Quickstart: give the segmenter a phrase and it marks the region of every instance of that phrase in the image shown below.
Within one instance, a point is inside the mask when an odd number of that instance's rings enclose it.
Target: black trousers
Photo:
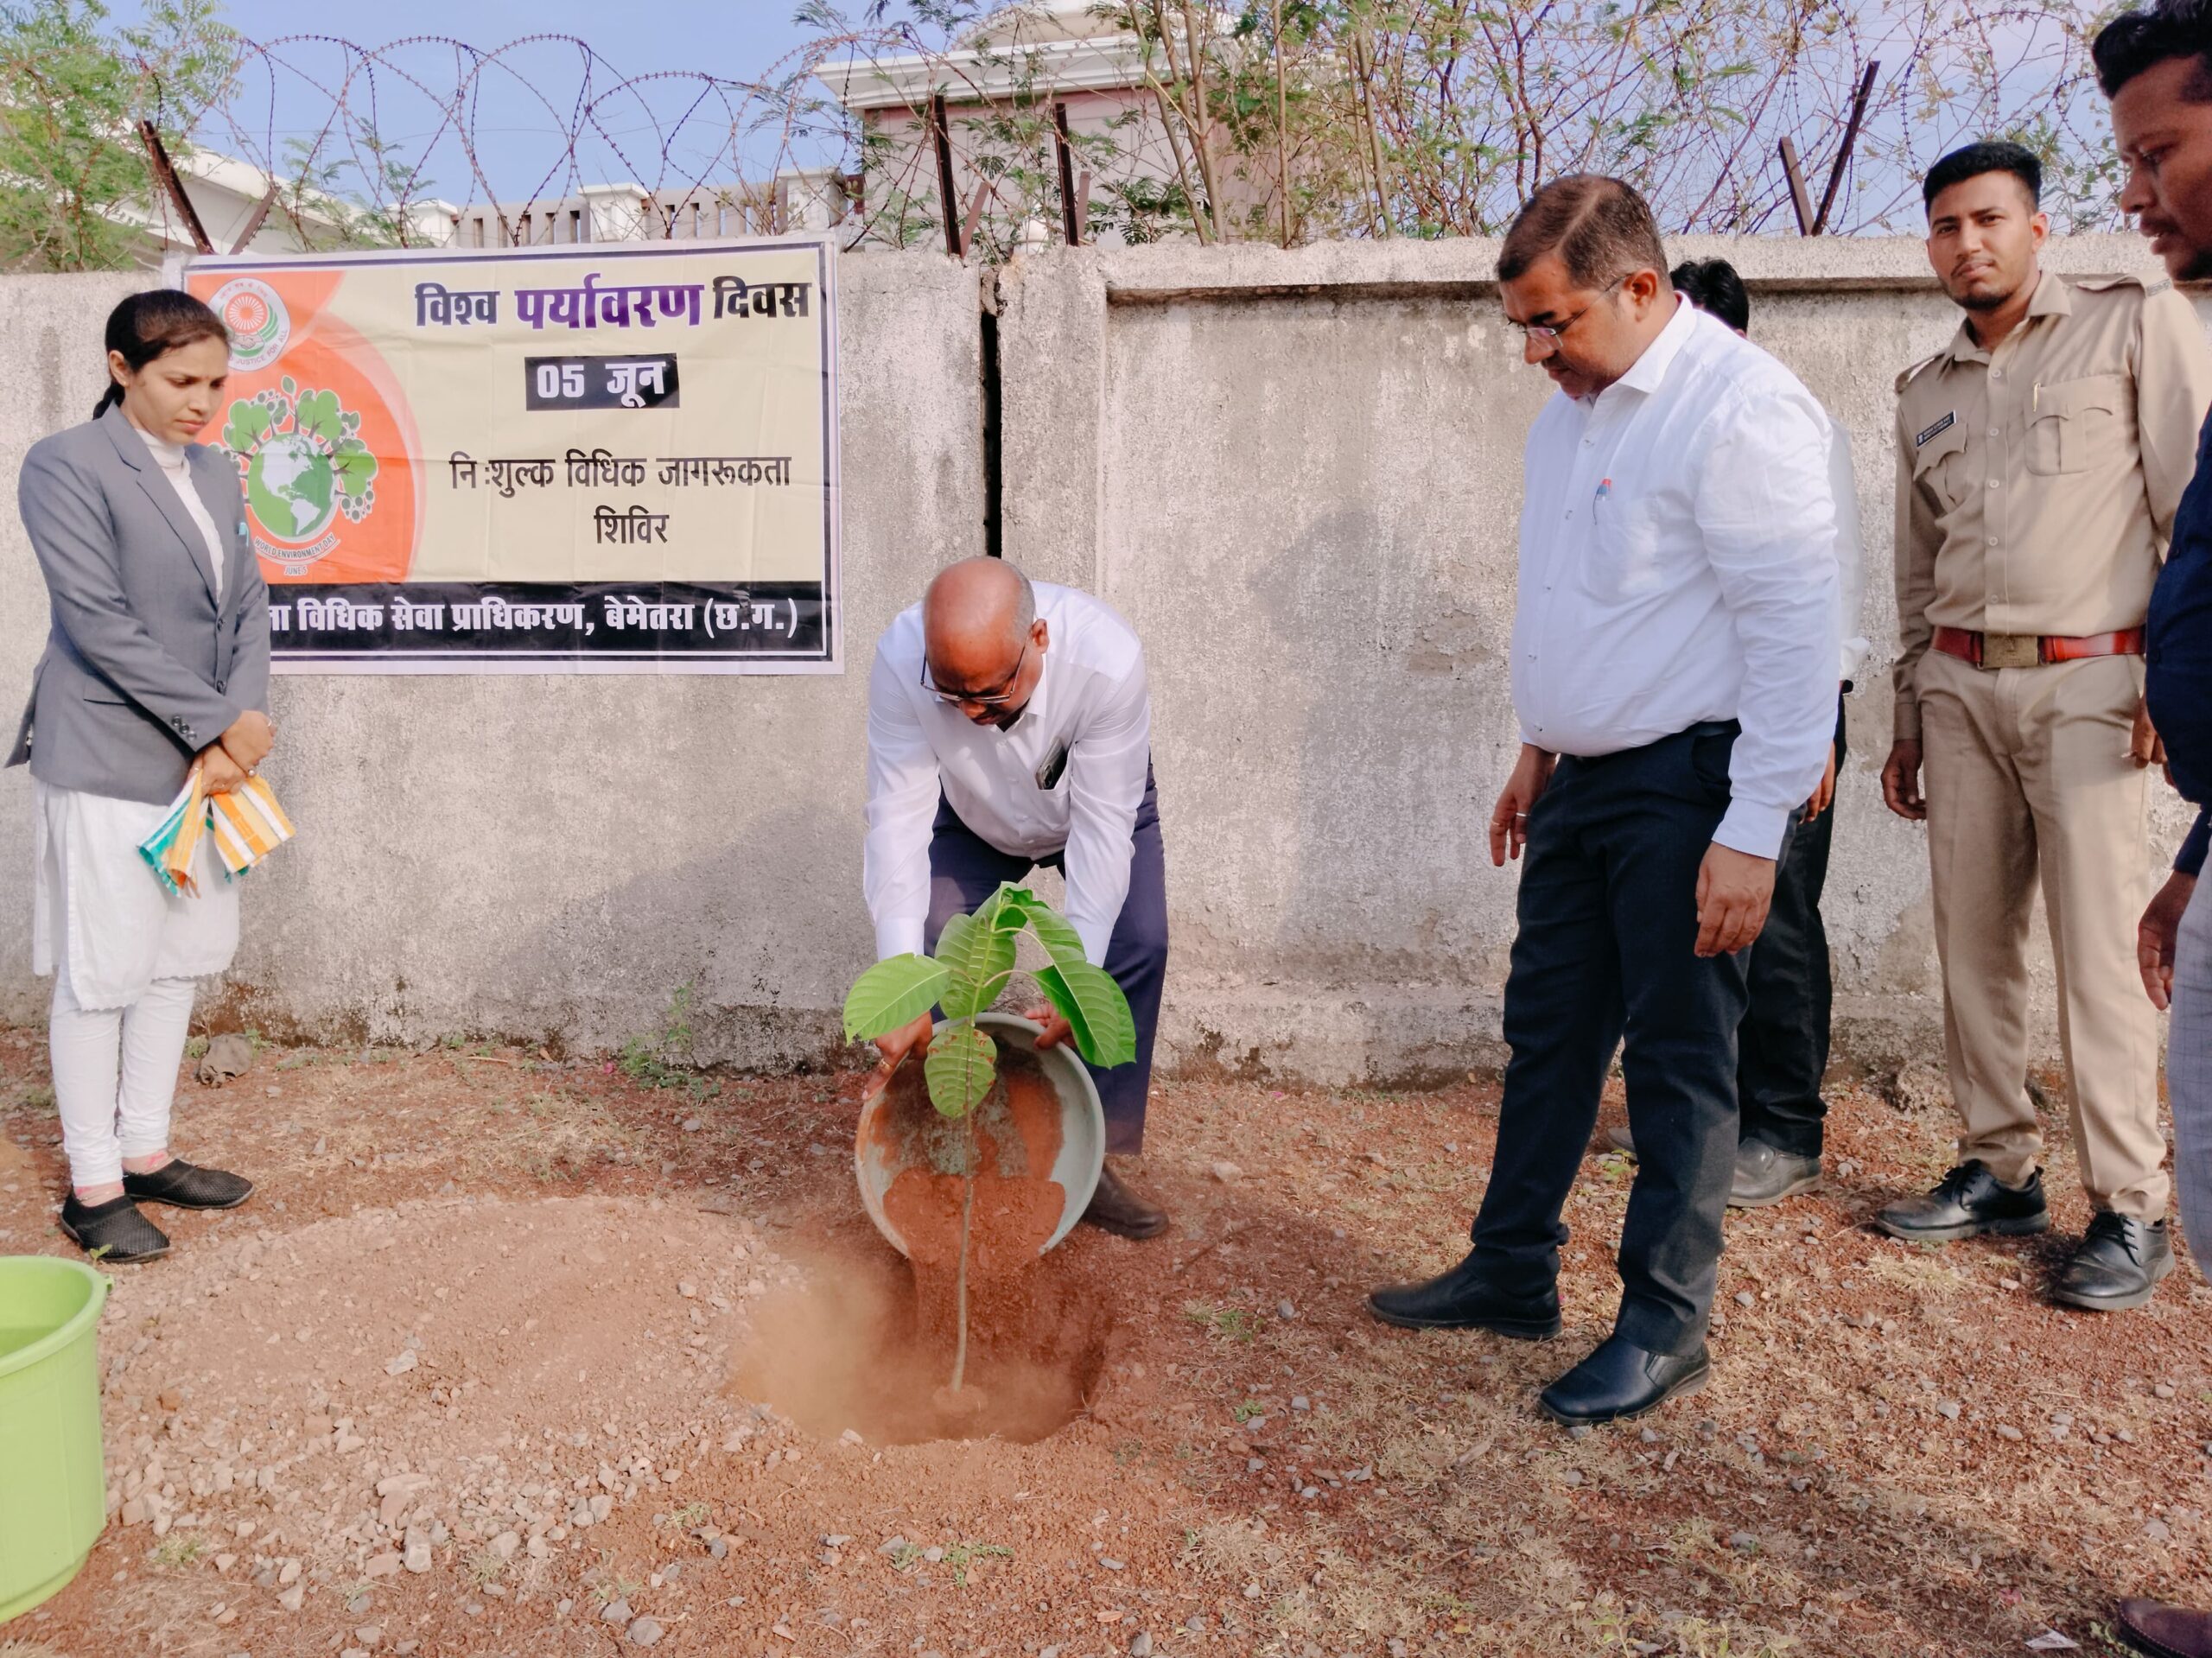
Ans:
[[[1740,1107],[1739,1139],[1761,1140],[1782,1152],[1816,1158],[1822,1153],[1826,1104],[1821,1091],[1829,1057],[1833,987],[1828,943],[1819,907],[1827,871],[1835,814],[1833,804],[1820,816],[1797,826],[1777,867],[1773,903],[1764,928],[1748,952],[1749,1007],[1738,1033],[1738,1091]],[[1834,748],[1840,771],[1845,751],[1844,708],[1840,696]]]
[[[1623,1286],[1616,1330],[1647,1350],[1684,1355],[1702,1341],[1713,1295],[1737,1139],[1737,1033],[1747,1004],[1745,952],[1700,959],[1694,955],[1696,874],[1729,801],[1728,765],[1737,727],[1732,723],[1699,727],[1643,747],[1590,760],[1564,758],[1530,816],[1503,1013],[1509,1058],[1493,1169],[1471,1235],[1487,1282],[1506,1295],[1535,1298],[1554,1286],[1567,1230],[1560,1217],[1595,1124],[1603,1083],[1617,1044],[1622,1043],[1630,1119],[1639,1156],[1617,1259]]]
[[[1137,1057],[1134,1063],[1109,1069],[1090,1068],[1105,1117],[1108,1153],[1130,1155],[1141,1151],[1167,955],[1167,930],[1163,849],[1155,787],[1149,772],[1135,824],[1130,886],[1111,934],[1103,968],[1122,988],[1130,1006],[1135,1026]],[[1036,867],[1063,867],[1063,854],[1052,854],[1037,861],[1003,852],[976,835],[942,798],[931,846],[931,883],[925,943],[931,950],[950,917],[974,910],[1006,881],[1020,881]]]

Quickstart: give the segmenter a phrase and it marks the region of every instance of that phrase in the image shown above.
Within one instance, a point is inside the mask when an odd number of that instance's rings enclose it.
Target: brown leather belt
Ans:
[[[1997,669],[2047,664],[2118,655],[2144,655],[2145,632],[2141,626],[2109,632],[2075,637],[1998,634],[1940,626],[1933,630],[1932,648],[1981,669]]]

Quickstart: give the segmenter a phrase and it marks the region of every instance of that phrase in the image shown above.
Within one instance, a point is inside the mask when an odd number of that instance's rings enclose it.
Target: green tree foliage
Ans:
[[[145,240],[133,222],[156,196],[149,164],[136,128],[140,118],[152,119],[174,161],[189,154],[188,136],[202,112],[225,97],[237,58],[237,41],[211,0],[153,0],[140,24],[114,28],[99,0],[10,0],[0,3],[0,261],[15,269],[55,270],[119,269],[136,263]]]

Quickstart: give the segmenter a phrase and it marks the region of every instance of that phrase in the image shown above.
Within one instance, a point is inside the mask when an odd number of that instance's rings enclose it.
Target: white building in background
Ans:
[[[1180,168],[1147,72],[1165,82],[1174,79],[1164,53],[1100,16],[1095,0],[1020,0],[991,14],[946,52],[841,62],[823,67],[817,77],[882,145],[863,181],[865,211],[874,214],[903,195],[926,218],[938,219],[939,184],[927,120],[931,97],[944,95],[954,159],[954,217],[964,217],[983,175],[969,159],[992,144],[986,126],[1025,103],[1050,118],[1052,104],[1065,105],[1071,136],[1108,139],[1115,159],[1090,177],[1085,219],[1116,187],[1141,183],[1158,190],[1179,181],[1197,159],[1185,154]],[[1221,156],[1215,168],[1226,200],[1248,206],[1249,194]],[[1234,30],[1234,15],[1195,8],[1224,38]],[[1106,243],[1121,239],[1114,227],[1093,225],[1085,233]],[[986,200],[985,210],[1003,218],[1009,206]],[[1199,179],[1186,181],[1193,200],[1204,194]],[[1090,169],[1078,143],[1075,169]]]
[[[828,169],[782,171],[770,186],[701,186],[685,193],[652,193],[631,181],[584,187],[574,196],[528,202],[497,203],[456,209],[436,204],[450,216],[450,227],[440,241],[467,249],[613,241],[689,240],[779,234],[788,231],[830,229],[847,220],[849,198],[843,175]]]
[[[463,206],[434,198],[410,203],[406,214],[409,245],[465,249],[767,235],[791,230],[830,228],[844,220],[849,199],[844,178],[834,171],[789,170],[767,187],[702,187],[687,193],[656,194],[631,181],[585,186],[573,197]],[[229,253],[260,210],[273,182],[269,173],[248,162],[200,148],[175,163],[180,181],[215,250]],[[281,199],[269,207],[245,248],[253,252],[283,254],[336,245],[345,234],[340,203],[294,208]],[[192,234],[165,195],[156,191],[152,203],[115,209],[115,217],[143,228],[149,240],[147,264],[157,264],[165,253],[193,250]]]
[[[302,227],[319,243],[335,242],[344,232],[339,213],[327,206],[274,202],[262,213],[262,204],[276,180],[253,163],[210,149],[196,148],[175,164],[180,181],[214,248],[229,253],[258,213],[261,219],[245,251],[276,254],[302,251]],[[157,264],[165,253],[193,250],[192,234],[165,194],[156,190],[149,204],[127,204],[111,210],[114,218],[143,228],[149,239],[148,264]],[[428,201],[410,206],[410,239],[418,235],[426,244],[450,239],[454,208],[447,202]]]

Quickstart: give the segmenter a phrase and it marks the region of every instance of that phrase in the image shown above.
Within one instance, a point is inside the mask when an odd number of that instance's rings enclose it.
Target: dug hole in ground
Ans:
[[[1136,1180],[1176,1216],[1166,1237],[1135,1245],[1083,1228],[1028,1272],[979,1275],[974,1314],[987,1439],[936,1438],[942,1319],[859,1210],[851,1168],[861,1074],[750,1078],[479,1045],[416,1051],[264,1048],[245,1076],[181,1089],[178,1148],[257,1178],[253,1202],[224,1216],[160,1215],[178,1245],[166,1261],[118,1270],[101,1331],[111,1524],[73,1585],[0,1633],[8,1658],[167,1655],[944,1654],[1663,1654],[1986,1656],[2056,1632],[2096,1653],[2116,1594],[2212,1604],[2204,1511],[2212,1498],[2212,1295],[2187,1268],[2142,1312],[2100,1317],[2045,1305],[2041,1285],[2088,1216],[2063,1151],[2049,1175],[2058,1220],[2050,1236],[1913,1249],[1864,1227],[1878,1202],[1940,1176],[1954,1128],[1939,1082],[1836,1089],[1827,1191],[1728,1222],[1712,1388],[1647,1422],[1572,1437],[1534,1414],[1533,1395],[1610,1328],[1627,1165],[1593,1154],[1568,1209],[1564,1336],[1548,1344],[1382,1328],[1360,1309],[1366,1287],[1448,1266],[1487,1178],[1497,1091],[1486,1079],[1426,1093],[1291,1090],[1234,1079],[1161,1083]],[[0,1251],[67,1253],[53,1220],[65,1178],[39,1032],[0,1032]]]

